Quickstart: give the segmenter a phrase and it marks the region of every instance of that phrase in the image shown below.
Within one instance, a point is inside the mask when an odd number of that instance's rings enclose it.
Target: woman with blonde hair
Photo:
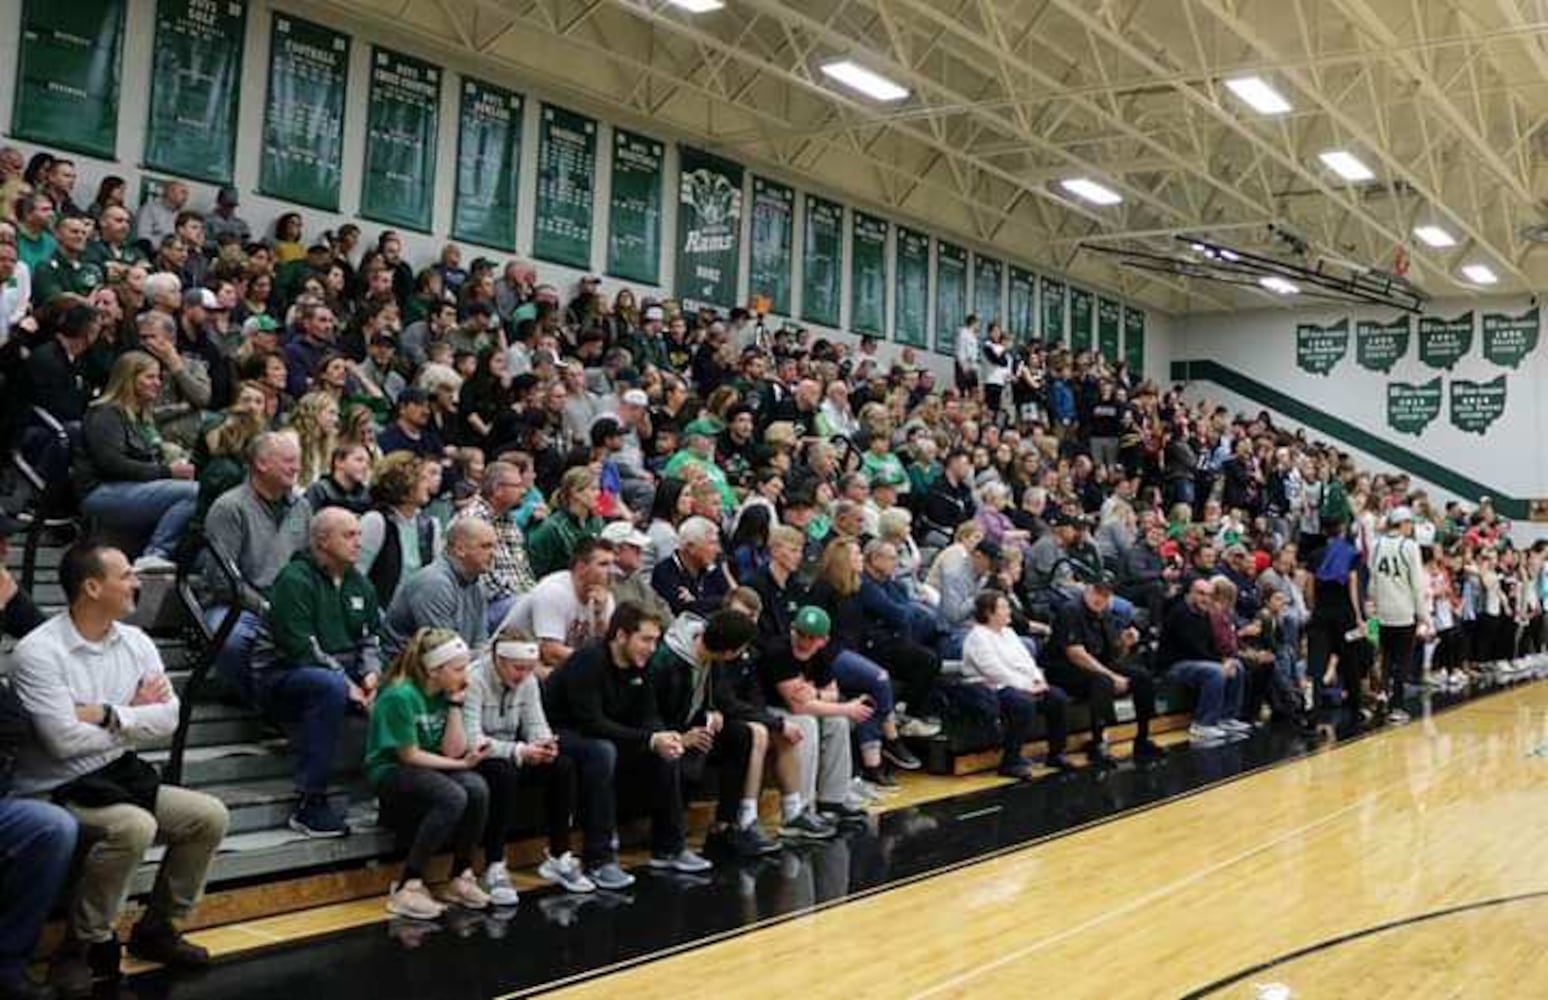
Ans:
[[[114,363],[104,393],[89,407],[82,426],[82,447],[76,452],[72,475],[83,513],[103,525],[138,535],[149,532],[149,539],[134,566],[137,572],[171,572],[176,569],[172,559],[195,512],[199,494],[195,467],[176,446],[163,443],[153,412],[162,388],[162,364],[150,354],[138,350],[126,352]]]
[[[298,439],[301,451],[301,460],[298,481],[304,488],[329,472],[331,456],[338,443],[339,419],[339,405],[336,397],[329,391],[314,390],[301,398],[290,415],[289,426]]]
[[[552,499],[552,511],[535,530],[530,533],[527,542],[529,560],[535,575],[541,578],[549,573],[568,568],[576,546],[584,538],[600,538],[604,520],[597,514],[600,491],[597,473],[589,466],[580,466],[566,470]]]
[[[471,861],[485,829],[489,802],[488,786],[477,770],[490,753],[488,739],[468,740],[463,711],[471,653],[465,641],[450,629],[422,628],[416,633],[391,666],[371,708],[365,759],[366,775],[379,798],[381,821],[410,844],[400,879],[392,885],[387,903],[389,913],[411,919],[432,920],[442,916],[448,904],[476,910],[488,908],[492,898],[480,888]],[[441,889],[438,901],[423,884],[432,857],[449,847],[454,875]]]

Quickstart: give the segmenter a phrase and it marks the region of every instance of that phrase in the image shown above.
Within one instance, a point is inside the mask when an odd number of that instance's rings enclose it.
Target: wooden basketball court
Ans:
[[[1336,998],[1548,996],[1548,683],[1506,692],[1124,817],[796,918],[572,985],[548,997],[648,1000],[696,995],[919,999],[942,997],[1175,998],[1187,997]]]

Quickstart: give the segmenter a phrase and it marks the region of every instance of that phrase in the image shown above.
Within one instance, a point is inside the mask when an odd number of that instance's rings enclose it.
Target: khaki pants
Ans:
[[[159,868],[147,914],[169,922],[189,915],[201,896],[212,860],[225,833],[229,818],[224,804],[209,795],[174,786],[162,785],[158,791],[155,814],[128,803],[102,807],[66,806],[79,822],[82,863],[69,908],[69,928],[72,938],[87,943],[99,943],[114,937],[116,920],[125,903],[134,874],[152,843],[166,844],[168,850]]]

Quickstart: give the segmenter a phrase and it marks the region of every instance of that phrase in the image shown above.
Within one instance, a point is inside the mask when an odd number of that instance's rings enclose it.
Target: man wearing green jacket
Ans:
[[[360,551],[360,526],[355,514],[337,507],[320,510],[310,524],[310,551],[299,553],[278,573],[269,594],[270,614],[256,641],[252,663],[254,698],[265,714],[287,727],[296,745],[296,784],[300,799],[288,826],[309,837],[340,837],[350,832],[343,817],[329,805],[326,796],[329,772],[347,711],[352,704],[368,710],[376,692],[380,665],[380,610],[374,586],[354,567]]]

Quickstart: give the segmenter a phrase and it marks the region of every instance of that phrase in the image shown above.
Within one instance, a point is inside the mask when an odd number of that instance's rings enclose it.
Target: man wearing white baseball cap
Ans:
[[[645,568],[645,555],[651,540],[630,521],[611,521],[602,531],[601,539],[611,542],[615,548],[615,560],[613,570],[612,594],[618,604],[633,603],[640,605],[665,622],[673,618],[670,608],[652,586],[649,572]]]
[[[1430,605],[1427,596],[1427,577],[1418,543],[1414,539],[1414,515],[1410,508],[1398,505],[1387,514],[1387,532],[1376,540],[1370,555],[1371,578],[1369,616],[1380,622],[1380,664],[1377,701],[1379,709],[1385,708],[1387,720],[1394,723],[1406,722],[1409,716],[1400,707],[1405,681],[1412,669],[1415,640],[1431,631]]]

